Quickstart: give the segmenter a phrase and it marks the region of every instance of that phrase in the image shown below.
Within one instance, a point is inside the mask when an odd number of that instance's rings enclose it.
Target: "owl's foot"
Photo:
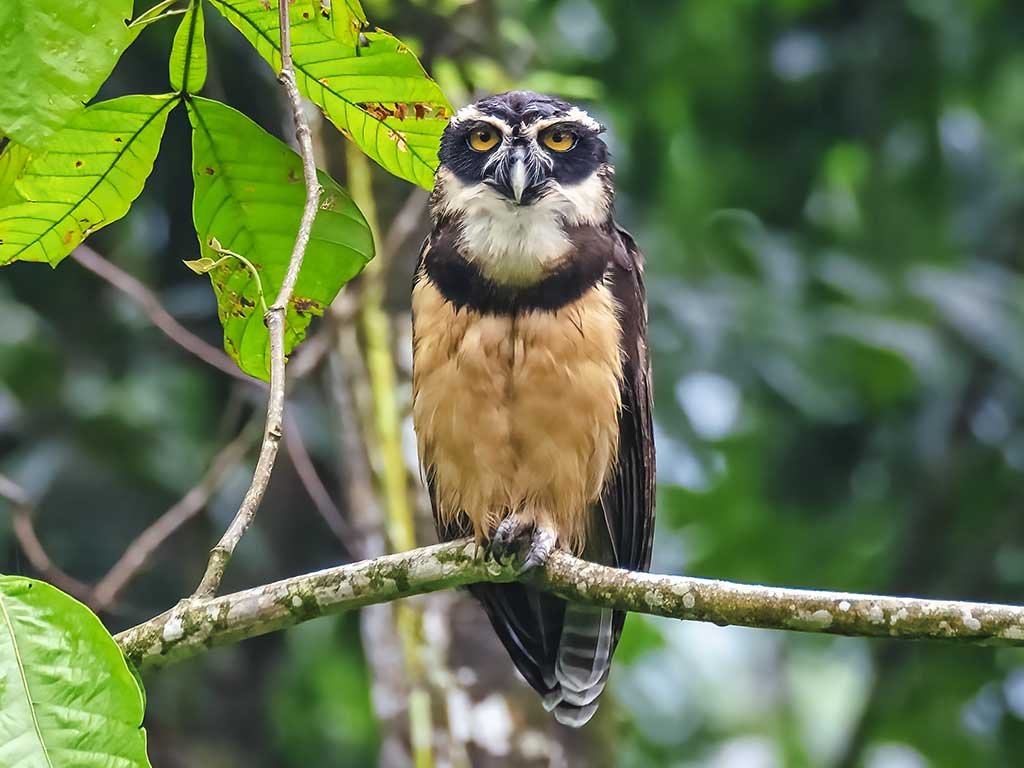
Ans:
[[[536,526],[533,530],[529,548],[526,558],[518,571],[519,576],[533,569],[546,566],[551,553],[555,547],[557,539],[556,533],[542,526]]]
[[[509,514],[499,525],[487,546],[487,552],[497,563],[506,564],[522,559],[522,563],[517,573],[521,575],[535,568],[545,566],[551,553],[557,543],[557,535],[549,528],[525,521],[515,514]]]
[[[499,525],[487,546],[488,554],[496,561],[502,563],[514,560],[529,540],[528,535],[533,527],[532,523],[525,521],[517,515],[513,513],[504,518]]]

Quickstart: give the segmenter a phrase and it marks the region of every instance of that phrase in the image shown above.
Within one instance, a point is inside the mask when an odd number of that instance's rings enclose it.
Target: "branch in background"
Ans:
[[[145,567],[152,554],[169,538],[202,510],[223,480],[225,474],[240,461],[258,435],[254,421],[221,450],[201,481],[140,534],[126,549],[122,555],[95,587],[75,579],[53,563],[38,538],[32,520],[33,506],[26,492],[12,480],[0,474],[0,497],[8,499],[12,506],[12,528],[22,550],[36,572],[47,581],[84,602],[97,611],[110,610],[122,591]]]
[[[202,510],[222,483],[226,474],[239,463],[254,442],[258,432],[257,425],[254,420],[220,451],[202,479],[135,539],[95,587],[89,602],[96,611],[108,610],[114,603],[124,588],[146,565],[150,557],[162,544]]]
[[[301,220],[288,267],[277,297],[265,317],[270,339],[270,388],[263,441],[251,484],[234,518],[221,539],[211,552],[206,571],[193,597],[208,598],[216,593],[228,563],[238,543],[251,524],[264,496],[275,462],[283,432],[283,417],[286,382],[285,377],[284,331],[286,310],[296,283],[319,205],[322,190],[318,182],[310,130],[302,106],[292,64],[288,3],[278,3],[279,16],[281,58],[282,64],[279,79],[288,95],[303,164],[306,198]]]
[[[358,538],[334,502],[318,474],[303,440],[301,433],[293,419],[286,418],[285,423],[284,440],[287,453],[299,479],[321,517],[341,544],[347,554],[351,554],[349,549]]]
[[[384,268],[392,268],[396,262],[395,258],[408,239],[424,226],[424,215],[427,209],[428,195],[425,191],[419,188],[414,188],[392,220],[391,225],[383,237],[381,244],[381,251],[389,256]]]
[[[386,552],[382,516],[375,493],[368,453],[372,440],[366,421],[359,417],[368,410],[359,408],[360,400],[369,400],[368,396],[361,397],[356,388],[368,390],[366,370],[359,348],[355,327],[348,320],[356,314],[355,292],[344,292],[337,297],[329,310],[333,320],[334,348],[331,352],[329,370],[329,392],[337,420],[335,434],[338,439],[339,472],[348,512],[357,535],[354,541],[358,557],[363,560],[379,556]]]
[[[140,281],[109,261],[87,245],[79,245],[71,255],[74,260],[137,302],[154,325],[172,341],[204,362],[236,379],[255,384],[261,384],[241,371],[227,354],[198,337],[178,322],[163,306],[155,294]]]
[[[203,362],[235,379],[256,387],[265,388],[264,383],[243,373],[229,356],[222,350],[210,344],[186,328],[169,313],[152,290],[136,278],[87,245],[82,244],[70,255],[78,263],[139,304],[152,323],[170,340]],[[291,381],[302,379],[314,370],[323,359],[330,347],[328,335],[319,333],[307,339],[294,354],[290,362]]]
[[[993,604],[793,589],[626,571],[584,561],[557,549],[546,567],[528,580],[536,586],[565,598],[594,605],[678,619],[711,622],[721,626],[732,625],[852,636],[948,640],[1024,646],[1024,607]],[[504,583],[516,580],[516,563],[502,565],[480,556],[479,549],[469,538],[303,575],[217,598],[184,602],[155,618],[115,636],[130,661],[142,667],[159,667],[197,655],[210,647],[234,643],[322,616],[415,595],[483,582]]]
[[[48,581],[64,591],[84,601],[91,591],[89,586],[66,573],[51,560],[36,533],[33,522],[34,505],[27,492],[19,485],[4,475],[0,475],[0,498],[4,498],[11,504],[12,514],[12,527],[21,549],[35,570]]]
[[[358,537],[352,541],[360,560],[378,557],[386,552],[382,513],[376,497],[367,451],[372,439],[366,421],[360,418],[359,399],[369,402],[369,395],[357,396],[355,389],[368,390],[368,378],[358,344],[356,328],[349,320],[356,315],[358,291],[341,293],[330,308],[334,345],[329,362],[329,391],[336,421],[333,433],[339,442],[336,452],[346,506]],[[380,737],[379,765],[400,767],[411,764],[407,746],[407,719],[405,712],[408,699],[408,680],[404,672],[403,648],[395,629],[394,605],[385,603],[367,607],[359,616],[360,637],[371,680],[371,699]]]
[[[392,351],[390,318],[384,308],[384,271],[391,259],[381,239],[369,160],[352,142],[346,143],[346,162],[350,194],[363,213],[378,245],[378,255],[364,270],[359,315],[363,335],[366,365],[372,398],[373,430],[379,448],[378,481],[386,512],[387,541],[391,552],[408,551],[416,547],[414,510],[410,499],[408,475],[402,450],[401,417],[397,394],[395,365]],[[405,676],[408,682],[409,737],[414,765],[418,768],[429,768],[434,765],[433,744],[433,716],[422,651],[423,619],[421,609],[404,603],[394,608],[395,626],[401,642]]]
[[[223,473],[220,458],[237,452],[237,441],[226,447],[204,479],[135,541],[93,591],[89,586],[75,580],[53,564],[41,546],[33,528],[31,516],[16,514],[13,520],[15,533],[23,550],[35,569],[49,581],[89,603],[97,610],[109,610],[119,593],[144,565],[139,556],[148,557],[183,524],[201,510],[210,495],[202,489],[217,482],[212,478]],[[170,340],[203,362],[241,382],[265,389],[264,383],[243,373],[222,350],[208,343],[187,329],[169,313],[151,289],[87,245],[80,245],[71,255],[77,262],[137,303],[156,327]],[[310,462],[302,463],[303,445],[294,446],[297,472],[318,509],[340,540],[349,527],[335,507],[333,512],[323,504],[323,497],[314,490],[324,486]],[[302,345],[290,361],[291,382],[301,379],[316,369],[330,348],[331,334],[324,330]]]
[[[385,505],[388,539],[391,551],[408,551],[416,546],[413,511],[408,492],[408,478],[401,443],[401,420],[396,394],[396,375],[391,346],[390,320],[383,307],[385,254],[381,253],[364,269],[359,308],[359,320],[364,339],[366,365],[371,388],[374,432],[379,445],[380,461],[377,470]],[[377,243],[381,243],[371,182],[370,164],[365,155],[349,141],[346,146],[349,192],[364,215]]]

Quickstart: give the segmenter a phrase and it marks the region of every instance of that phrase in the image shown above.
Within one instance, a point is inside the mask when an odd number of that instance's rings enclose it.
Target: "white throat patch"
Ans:
[[[566,226],[599,224],[607,217],[609,201],[602,181],[596,173],[580,183],[568,187],[554,182],[546,193],[530,205],[516,205],[483,183],[466,185],[443,167],[436,176],[440,194],[436,195],[442,214],[450,215],[462,222],[461,244],[463,255],[477,266],[485,277],[503,285],[525,286],[538,282],[570,252],[572,245],[565,231]]]

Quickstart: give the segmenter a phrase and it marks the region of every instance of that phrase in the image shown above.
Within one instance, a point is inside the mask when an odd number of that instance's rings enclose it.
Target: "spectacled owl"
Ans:
[[[413,287],[413,414],[420,458],[441,540],[471,535],[496,559],[518,554],[526,569],[542,566],[554,546],[591,561],[632,570],[649,568],[654,524],[654,455],[651,388],[642,256],[631,236],[613,220],[613,174],[600,124],[583,110],[560,99],[531,92],[517,91],[486,98],[457,111],[443,135],[430,207],[432,230],[421,250]],[[579,727],[594,716],[626,613],[566,601],[522,583],[473,585],[472,589],[519,671],[561,723]]]

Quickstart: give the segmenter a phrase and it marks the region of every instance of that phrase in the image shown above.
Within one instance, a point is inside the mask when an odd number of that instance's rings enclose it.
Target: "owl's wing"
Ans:
[[[610,266],[611,288],[620,308],[621,339],[624,367],[621,386],[622,408],[619,421],[619,442],[616,468],[604,489],[601,506],[613,550],[615,565],[632,570],[648,570],[650,563],[654,529],[655,453],[652,416],[653,405],[650,363],[647,342],[647,310],[643,274],[643,257],[630,234],[616,224],[615,231],[618,240]]]
[[[593,513],[605,523],[594,525],[583,556],[589,560],[635,570],[649,569],[654,527],[654,455],[651,378],[646,334],[647,316],[643,277],[643,258],[629,233],[616,226],[609,235],[611,253],[605,278],[619,306],[623,375],[620,387],[622,406],[619,418],[619,440],[616,461]],[[597,708],[597,697],[603,691],[627,613],[569,602],[565,606],[554,671],[557,689],[544,699],[549,704],[559,697],[553,711],[561,723],[577,726],[587,722]]]

